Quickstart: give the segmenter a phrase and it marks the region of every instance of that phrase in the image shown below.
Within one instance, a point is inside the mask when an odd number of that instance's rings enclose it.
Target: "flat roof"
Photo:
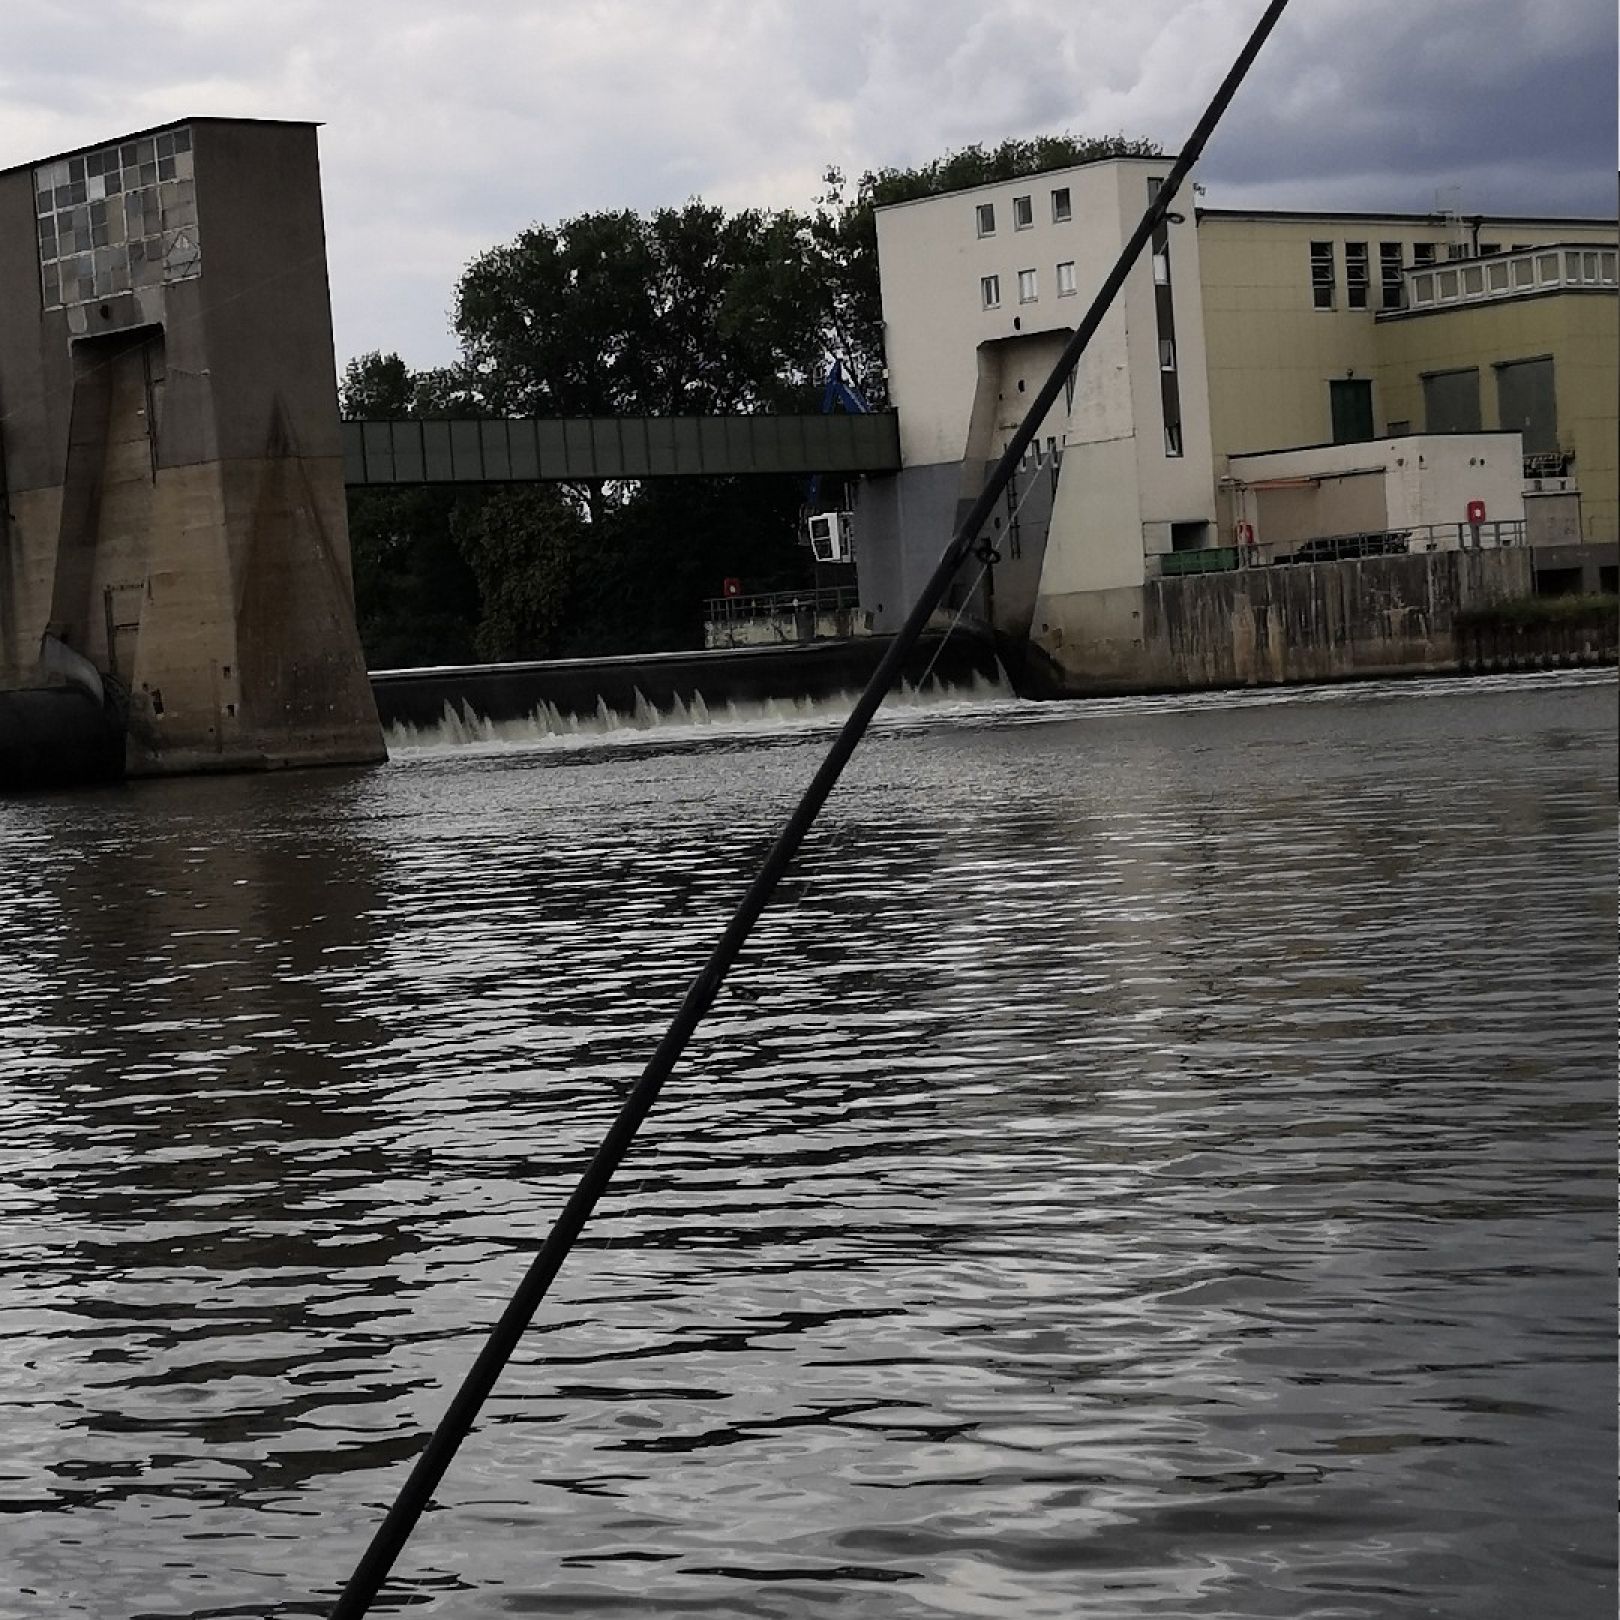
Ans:
[[[1081,162],[979,183],[972,186],[954,187],[922,196],[874,205],[874,213],[938,201],[946,197],[966,196],[978,191],[1029,182],[1036,182],[1110,163],[1137,163],[1155,165],[1168,169],[1177,159],[1178,154],[1168,152],[1157,156],[1142,156],[1131,154],[1119,154],[1088,159]]]
[[[1502,212],[1462,215],[1438,213],[1371,212],[1208,208],[1201,206],[1196,211],[1199,218],[1204,217],[1286,222],[1321,221],[1417,223],[1433,226],[1514,223],[1540,227],[1565,225],[1586,228],[1601,226],[1620,226],[1620,219],[1609,216],[1537,216]]]
[[[1414,432],[1396,435],[1384,434],[1366,440],[1317,442],[1313,444],[1260,450],[1227,452],[1227,461],[1255,459],[1273,456],[1295,455],[1307,452],[1331,449],[1352,449],[1362,445],[1395,443],[1405,440],[1425,438],[1446,439],[1497,436],[1507,437],[1517,435],[1521,430],[1503,430],[1470,429],[1455,433],[1439,432]],[[1328,477],[1344,476],[1344,472],[1330,472],[1323,475]]]
[[[100,139],[69,149],[41,155],[0,169],[0,176],[13,174],[22,170],[103,150],[108,147],[170,131],[183,126],[193,126],[198,124],[320,128],[320,121],[303,120],[227,117],[204,115],[183,117],[168,120],[158,125]]]

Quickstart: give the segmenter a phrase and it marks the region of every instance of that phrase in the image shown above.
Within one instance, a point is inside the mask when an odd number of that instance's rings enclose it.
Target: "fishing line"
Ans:
[[[1131,235],[988,479],[861,694],[664,1034],[417,1460],[331,1611],[330,1620],[362,1620],[556,1275],[624,1157],[698,1024],[716,1000],[725,978],[891,686],[973,546],[1031,442],[1205,145],[1289,0],[1271,1]]]

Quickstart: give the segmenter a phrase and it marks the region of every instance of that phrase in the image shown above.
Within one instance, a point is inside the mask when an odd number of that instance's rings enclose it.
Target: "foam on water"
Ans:
[[[671,708],[659,709],[637,688],[630,712],[613,709],[599,696],[593,714],[567,714],[545,699],[524,717],[490,720],[465,703],[445,703],[440,719],[426,728],[400,721],[387,727],[386,740],[391,753],[417,753],[469,748],[521,748],[646,741],[664,742],[773,728],[799,731],[838,724],[851,712],[859,692],[846,689],[825,697],[787,697],[710,703],[697,691],[689,704],[677,695]],[[940,715],[1015,700],[1009,683],[1000,671],[994,680],[975,675],[968,683],[947,685],[930,680],[916,687],[904,682],[886,698],[880,717]]]

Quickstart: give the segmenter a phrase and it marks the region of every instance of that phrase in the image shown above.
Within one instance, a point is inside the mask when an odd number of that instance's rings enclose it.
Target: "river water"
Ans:
[[[424,1520],[379,1611],[458,1620],[507,1615],[1541,1617],[1613,1615],[1616,683],[1611,675],[1553,675],[1039,707],[985,699],[900,710],[863,749],[789,884]],[[0,806],[0,1615],[164,1619],[321,1615],[826,741],[823,717],[405,750],[377,771],[171,782]]]

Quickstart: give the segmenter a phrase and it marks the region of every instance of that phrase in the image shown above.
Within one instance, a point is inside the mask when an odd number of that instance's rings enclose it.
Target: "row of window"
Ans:
[[[1381,308],[1401,309],[1403,298],[1403,270],[1436,263],[1443,246],[1446,259],[1455,260],[1474,256],[1467,244],[1426,241],[1412,243],[1410,262],[1405,259],[1406,243],[1380,241],[1378,259]],[[1337,244],[1332,241],[1312,241],[1309,245],[1310,279],[1314,308],[1331,310],[1338,307]],[[1371,307],[1371,277],[1370,244],[1366,242],[1344,242],[1344,308],[1362,309]],[[1478,256],[1495,256],[1503,251],[1500,243],[1480,243]],[[1512,244],[1512,251],[1520,251],[1530,244]]]
[[[1034,303],[1039,299],[1037,269],[1029,268],[1017,272],[1018,301],[1022,304]],[[1056,292],[1058,297],[1071,296],[1076,292],[1075,261],[1060,261],[1055,268]],[[997,273],[980,277],[981,307],[987,310],[1001,306],[1001,278]]]
[[[1014,196],[1012,200],[1012,220],[1014,230],[1032,229],[1034,222],[1033,193]],[[1071,193],[1068,187],[1051,188],[1049,195],[1051,218],[1054,223],[1068,222],[1072,217]],[[994,202],[983,202],[976,205],[975,212],[977,236],[986,237],[996,234],[996,211]]]

